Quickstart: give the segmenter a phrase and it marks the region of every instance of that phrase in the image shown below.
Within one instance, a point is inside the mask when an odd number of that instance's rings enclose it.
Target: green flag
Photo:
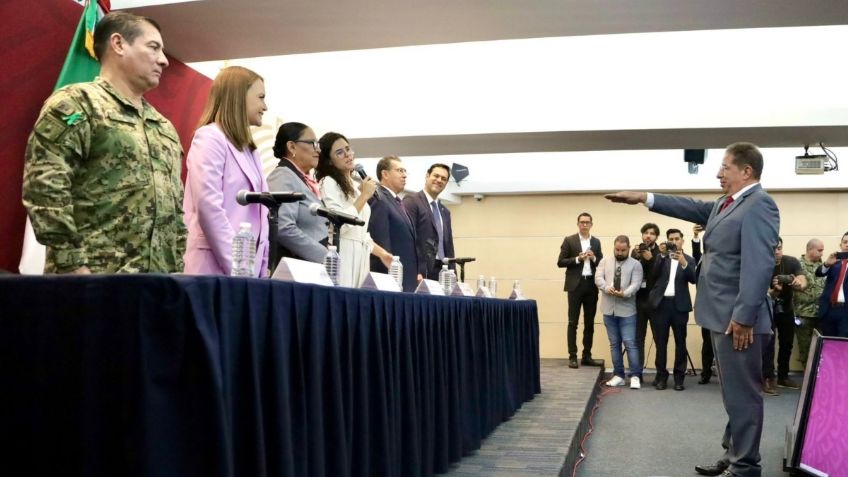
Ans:
[[[96,23],[103,15],[98,7],[98,2],[87,0],[79,23],[70,45],[68,53],[54,89],[58,89],[68,84],[91,81],[100,73],[100,64],[95,57],[93,47],[93,34]]]

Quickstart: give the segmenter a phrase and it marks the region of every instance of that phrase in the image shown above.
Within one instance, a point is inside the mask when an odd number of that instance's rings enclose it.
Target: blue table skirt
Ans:
[[[152,275],[116,275],[85,277],[0,277],[0,476],[203,476],[251,477],[272,476],[426,476],[447,470],[447,465],[479,447],[482,439],[540,390],[537,303],[488,299],[435,297],[327,287],[243,278]]]

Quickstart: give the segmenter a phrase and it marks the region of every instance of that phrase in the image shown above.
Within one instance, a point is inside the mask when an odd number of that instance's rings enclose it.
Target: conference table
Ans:
[[[416,295],[245,278],[149,274],[88,276],[0,277],[0,476],[397,476],[426,476],[446,471],[451,463],[474,451],[491,431],[540,391],[538,314],[535,301]]]

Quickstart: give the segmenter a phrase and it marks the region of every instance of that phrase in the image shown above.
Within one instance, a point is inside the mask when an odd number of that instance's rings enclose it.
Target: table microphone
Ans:
[[[258,203],[267,205],[272,202],[277,205],[290,202],[296,202],[304,199],[304,194],[297,192],[250,192],[246,190],[242,190],[237,193],[236,200],[240,205],[247,205],[253,203]]]

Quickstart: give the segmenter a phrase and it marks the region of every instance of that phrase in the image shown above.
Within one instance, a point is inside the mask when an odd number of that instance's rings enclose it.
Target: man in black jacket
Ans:
[[[683,252],[683,235],[680,230],[671,228],[666,231],[667,243],[659,247],[661,253],[652,272],[654,285],[649,294],[650,305],[653,310],[653,329],[656,352],[655,366],[657,371],[655,385],[658,390],[666,389],[669,374],[667,368],[667,349],[670,329],[674,335],[675,351],[673,373],[675,390],[682,391],[686,367],[687,350],[686,345],[687,324],[692,305],[689,284],[696,283],[695,268],[695,260]]]
[[[646,334],[648,326],[652,321],[653,310],[649,301],[649,295],[654,283],[654,278],[651,274],[660,252],[656,243],[660,233],[659,227],[653,223],[646,223],[641,227],[642,243],[632,249],[631,255],[641,263],[643,270],[643,283],[636,296],[637,315],[636,334],[636,345],[639,349],[640,361],[644,367],[646,358],[645,345]]]
[[[600,241],[589,234],[593,224],[592,216],[586,211],[578,216],[577,223],[579,232],[564,238],[557,263],[559,268],[566,268],[564,289],[568,294],[568,320],[567,337],[570,368],[578,368],[576,336],[580,313],[580,309],[582,305],[584,316],[583,345],[581,364],[591,366],[602,366],[604,361],[591,358],[591,351],[593,342],[594,324],[598,298],[598,290],[594,282],[595,268],[603,257]]]

